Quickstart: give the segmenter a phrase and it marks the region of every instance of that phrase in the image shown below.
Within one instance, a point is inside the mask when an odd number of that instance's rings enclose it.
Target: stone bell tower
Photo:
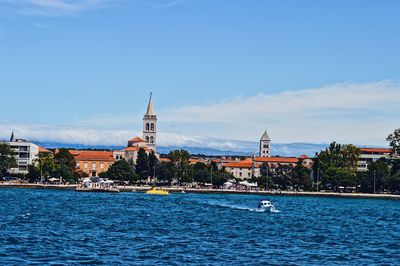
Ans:
[[[271,140],[266,130],[265,131],[260,140],[260,157],[270,157],[271,155]]]
[[[157,118],[154,112],[153,107],[152,97],[152,93],[150,93],[150,97],[147,109],[147,111],[143,118],[143,138],[146,142],[146,146],[156,152],[156,138],[157,122]]]

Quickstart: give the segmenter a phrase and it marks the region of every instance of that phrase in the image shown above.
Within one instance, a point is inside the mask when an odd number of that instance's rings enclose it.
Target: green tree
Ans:
[[[223,186],[228,180],[233,179],[234,179],[233,175],[227,172],[226,172],[225,168],[222,168],[221,170],[217,172],[217,173],[213,178],[212,183],[214,187],[218,187],[219,188]]]
[[[159,164],[158,158],[156,156],[154,152],[155,151],[151,151],[148,157],[149,159],[149,175],[153,178],[155,178],[157,175],[157,171]]]
[[[208,167],[205,163],[197,162],[197,163],[193,165],[193,178],[197,183],[204,184],[208,182],[210,182],[210,167]]]
[[[290,186],[292,185],[291,174],[293,167],[289,165],[283,164],[281,165],[279,165],[275,170],[272,177],[272,181],[273,181],[275,185],[282,189],[286,189]]]
[[[47,180],[55,170],[56,168],[56,164],[54,160],[54,157],[52,153],[39,153],[39,154],[36,160],[35,158],[34,164],[38,167],[39,173],[44,180]]]
[[[380,158],[379,160],[372,162],[368,165],[368,170],[367,174],[371,185],[370,193],[374,192],[374,185],[373,185],[375,182],[375,192],[383,192],[385,189],[385,185],[387,181],[390,177],[390,167],[391,167],[388,160],[384,158]]]
[[[6,175],[11,168],[16,167],[17,167],[17,164],[14,153],[10,148],[10,146],[6,143],[0,143],[0,173],[2,176]]]
[[[339,185],[346,186],[352,186],[356,183],[357,179],[356,172],[357,174],[357,166],[359,155],[359,149],[352,145],[343,145],[333,142],[328,148],[316,155],[315,168],[314,169],[317,174],[319,174],[319,180],[325,188],[331,188],[337,190]]]
[[[391,134],[387,137],[387,141],[389,141],[389,144],[392,149],[391,155],[394,157],[396,157],[400,156],[400,128],[398,129],[397,129]]]
[[[174,166],[172,162],[161,162],[159,166],[158,175],[158,180],[168,182],[168,184],[171,184],[175,176],[175,174],[173,170]]]
[[[309,190],[311,187],[311,177],[310,179],[311,170],[303,165],[303,160],[299,160],[295,167],[293,169],[291,175],[292,182],[294,186],[294,187],[303,189],[304,190]]]
[[[62,178],[63,182],[73,183],[77,183],[78,182],[78,178],[74,174],[68,166],[62,163],[58,163],[60,164],[57,164],[53,173],[52,176],[56,178]]]
[[[138,155],[136,163],[136,174],[140,176],[140,182],[142,182],[142,180],[147,180],[147,179],[149,175],[149,158],[147,154],[143,148],[140,148],[138,152]]]
[[[54,158],[56,163],[64,165],[69,168],[71,172],[74,172],[76,167],[76,161],[74,157],[68,150],[69,149],[61,148],[56,154]]]
[[[174,150],[174,151],[169,152],[168,157],[173,165],[173,166],[172,170],[174,174],[174,178],[181,184],[184,183],[188,183],[192,181],[192,173],[189,160],[190,159],[190,155],[188,151],[184,150]]]
[[[26,177],[30,183],[34,183],[40,181],[41,181],[40,174],[40,168],[36,165],[29,165],[28,168],[28,175],[27,173]]]
[[[140,176],[136,174],[135,173],[133,169],[126,160],[119,160],[109,167],[108,171],[107,171],[103,174],[102,175],[103,178],[108,178],[112,180],[117,180],[121,182],[119,183],[123,183],[127,182],[131,183],[140,179]]]
[[[261,166],[260,169],[260,176],[256,178],[253,179],[252,182],[257,182],[258,186],[262,188],[267,189],[273,187],[274,184],[272,180],[273,174],[267,163],[264,162]]]
[[[392,193],[399,194],[400,192],[400,173],[395,173],[397,174],[390,175],[386,180],[386,181],[385,185],[388,190]]]

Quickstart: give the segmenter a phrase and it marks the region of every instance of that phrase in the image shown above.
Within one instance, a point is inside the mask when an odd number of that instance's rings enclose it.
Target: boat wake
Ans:
[[[248,211],[253,212],[265,212],[274,213],[278,213],[282,212],[278,210],[273,207],[271,210],[264,209],[258,208],[251,208],[244,206],[232,204],[225,204],[217,202],[205,202],[208,204],[214,206],[236,210]]]

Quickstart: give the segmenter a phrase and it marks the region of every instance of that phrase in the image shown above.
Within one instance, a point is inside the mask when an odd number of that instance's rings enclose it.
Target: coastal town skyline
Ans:
[[[0,211],[1,215],[0,265],[319,265],[398,265],[400,260],[400,104],[400,1],[396,0],[235,0],[0,0]]]
[[[110,1],[58,1],[7,1],[0,3],[0,38],[5,49],[0,50],[2,81],[2,98],[6,99],[0,108],[0,139],[7,139],[12,131],[22,138],[38,141],[90,145],[123,145],[127,137],[140,132],[144,102],[152,90],[159,119],[159,144],[165,146],[203,146],[224,149],[240,146],[242,141],[256,142],[266,128],[276,143],[329,143],[333,141],[371,146],[387,146],[386,137],[400,123],[398,102],[400,97],[398,45],[396,10],[399,4],[391,0],[384,6],[373,2],[361,5],[356,2],[338,1],[329,5],[306,1],[291,8],[269,1],[246,5],[192,1],[148,1],[144,2]],[[370,17],[377,15],[377,10],[386,15],[371,24]],[[337,15],[341,20],[328,16],[329,12]],[[36,67],[25,69],[34,60]],[[357,10],[357,20],[350,10]],[[371,44],[370,35],[377,36]],[[17,109],[14,104],[16,100],[19,104]]]

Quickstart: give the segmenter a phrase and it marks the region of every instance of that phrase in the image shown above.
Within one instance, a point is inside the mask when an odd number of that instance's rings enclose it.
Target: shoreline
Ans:
[[[164,187],[162,188],[172,193],[180,193],[183,191],[187,193],[210,194],[243,194],[254,195],[277,196],[283,196],[320,197],[343,198],[358,198],[381,199],[385,199],[400,200],[400,195],[388,194],[377,194],[355,193],[322,192],[308,192],[286,191],[243,191],[223,189],[200,189],[172,187]],[[68,190],[75,190],[78,185],[56,185],[36,184],[28,183],[24,184],[6,183],[0,183],[0,188],[43,189]],[[151,188],[150,186],[116,186],[122,192],[144,192]]]

